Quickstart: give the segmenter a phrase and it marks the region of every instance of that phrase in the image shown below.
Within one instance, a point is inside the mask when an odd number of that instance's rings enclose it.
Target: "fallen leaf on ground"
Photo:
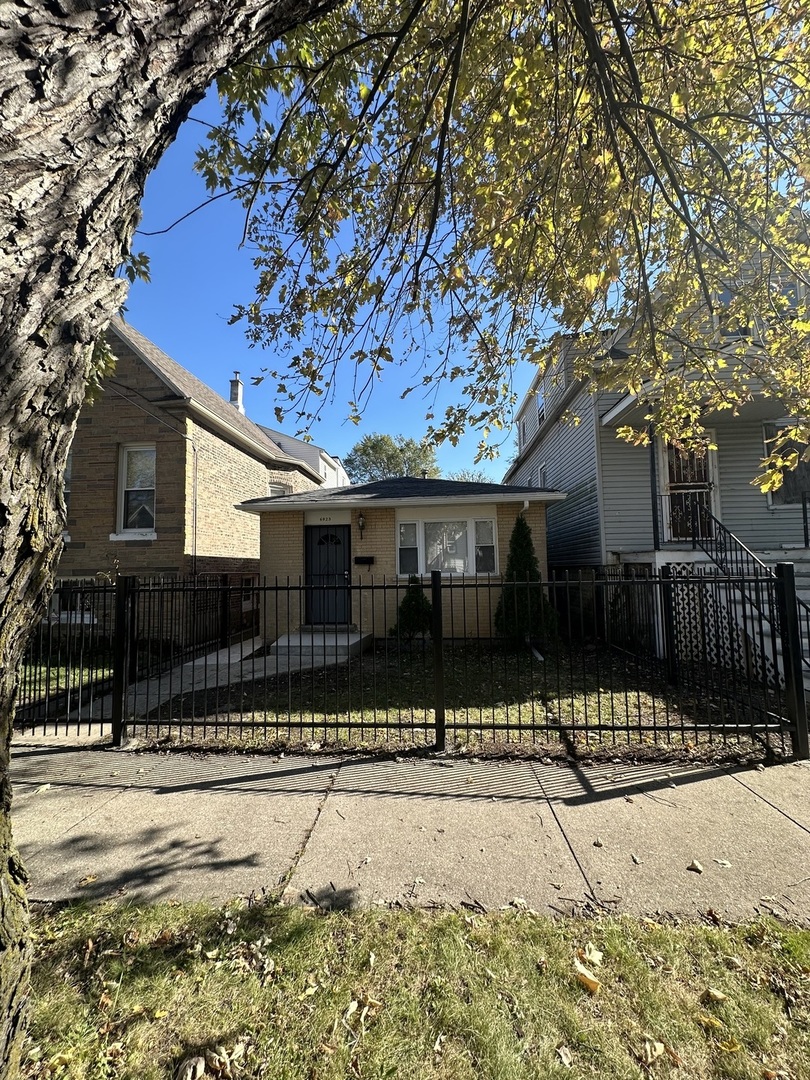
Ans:
[[[82,878],[78,883],[78,887],[83,887],[96,881],[98,876],[90,874]]]
[[[565,1067],[572,1067],[573,1063],[573,1055],[567,1046],[563,1045],[557,1048],[557,1054]]]
[[[590,970],[575,957],[574,962],[577,980],[592,994],[598,994],[601,988],[601,983]]]
[[[664,1044],[665,1052],[676,1067],[679,1067],[683,1065],[683,1058],[671,1047],[667,1044]]]
[[[718,1043],[721,1049],[728,1053],[735,1053],[741,1050],[742,1048],[741,1044],[735,1039],[732,1038],[724,1042]]]
[[[200,1055],[185,1058],[180,1064],[177,1075],[177,1080],[198,1080],[205,1075],[205,1059]]]
[[[579,959],[588,963],[592,966],[597,967],[601,966],[603,958],[603,953],[599,950],[589,941],[583,950],[578,950],[577,954]]]
[[[653,1062],[664,1055],[666,1045],[650,1036],[644,1036],[644,1045],[640,1056],[643,1063],[648,1066],[653,1064]]]
[[[701,998],[702,1002],[709,1002],[716,1003],[728,1000],[728,995],[713,987],[708,987],[704,992]]]
[[[716,858],[712,860],[719,866],[725,868],[729,868],[732,864],[728,860],[724,859],[718,859]]]
[[[698,1023],[707,1030],[712,1030],[722,1028],[723,1026],[722,1022],[715,1017],[707,1014],[700,1014],[698,1017]]]
[[[638,865],[642,864],[640,859],[636,854],[632,853],[631,854],[631,859],[634,864]]]
[[[696,860],[694,860],[688,865],[687,870],[699,874],[703,874],[703,866]]]
[[[599,848],[603,847],[603,842],[601,838],[602,837],[597,836],[593,842],[593,846]]]

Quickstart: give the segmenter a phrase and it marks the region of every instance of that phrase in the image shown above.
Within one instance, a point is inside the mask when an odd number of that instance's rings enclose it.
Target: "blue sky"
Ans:
[[[244,221],[241,207],[228,198],[219,199],[160,235],[144,235],[166,229],[208,197],[203,182],[192,170],[195,150],[205,137],[205,128],[192,118],[214,123],[219,115],[214,91],[194,111],[147,184],[140,230],[133,242],[134,250],[148,253],[151,262],[151,283],[135,282],[128,296],[126,316],[133,326],[226,398],[232,371],[239,370],[245,383],[245,411],[255,421],[275,426],[275,387],[270,379],[254,388],[249,379],[274,362],[272,355],[250,347],[239,324],[227,325],[234,304],[252,297],[254,276],[249,249],[239,247]],[[339,383],[334,403],[321,411],[322,420],[310,430],[314,441],[335,455],[343,455],[365,434],[376,431],[419,438],[425,433],[427,405],[416,392],[403,402],[399,397],[408,380],[400,369],[392,369],[375,388],[359,427],[345,421],[347,400],[352,396],[349,369],[342,387]],[[456,447],[445,444],[436,450],[443,473],[472,466],[479,437],[473,432]],[[460,391],[460,384],[442,386],[435,411],[437,418]],[[478,466],[499,480],[507,467],[508,445],[499,460]],[[532,371],[517,372],[516,387],[520,393],[528,387]],[[295,434],[295,418],[283,425],[290,434]]]

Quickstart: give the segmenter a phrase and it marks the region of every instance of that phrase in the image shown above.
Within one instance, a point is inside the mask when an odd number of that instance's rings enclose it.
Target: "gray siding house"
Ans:
[[[632,563],[654,567],[669,563],[707,562],[708,557],[693,540],[721,532],[719,522],[765,561],[798,561],[806,556],[802,497],[810,489],[810,468],[802,464],[777,493],[763,494],[751,481],[758,474],[766,443],[786,421],[778,403],[760,396],[741,408],[736,417],[725,411],[708,416],[706,422],[717,448],[702,456],[684,453],[656,438],[649,447],[634,446],[617,438],[617,429],[624,425],[643,426],[645,411],[632,394],[594,393],[583,382],[573,379],[573,360],[577,344],[573,337],[562,345],[556,363],[537,374],[517,413],[518,455],[504,477],[504,483],[554,488],[569,492],[566,501],[549,506],[547,520],[549,566],[576,567]]]

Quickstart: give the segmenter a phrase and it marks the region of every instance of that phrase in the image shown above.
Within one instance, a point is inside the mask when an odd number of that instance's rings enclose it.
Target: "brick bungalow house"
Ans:
[[[261,578],[305,586],[300,592],[301,602],[279,604],[265,615],[265,638],[271,640],[301,625],[356,625],[381,637],[396,620],[397,606],[382,590],[372,591],[361,586],[388,582],[403,590],[410,575],[428,575],[435,569],[469,581],[469,595],[464,602],[464,634],[489,634],[491,606],[497,603],[499,577],[505,570],[511,533],[517,515],[523,513],[530,526],[541,570],[546,577],[546,506],[566,498],[563,492],[520,486],[402,477],[342,488],[323,489],[244,501],[237,507],[261,520]]]
[[[255,573],[259,570],[259,522],[236,510],[234,503],[274,494],[298,493],[321,487],[324,479],[311,464],[286,452],[243,412],[239,374],[231,383],[231,403],[225,400],[117,316],[106,333],[117,364],[96,401],[82,408],[64,483],[69,516],[58,576],[90,578],[107,573],[153,576]]]

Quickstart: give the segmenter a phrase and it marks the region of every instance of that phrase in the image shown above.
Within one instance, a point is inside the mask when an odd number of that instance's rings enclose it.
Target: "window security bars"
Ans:
[[[616,568],[553,576],[544,583],[434,574],[429,577],[378,581],[371,576],[320,584],[318,590],[348,589],[349,622],[308,624],[308,612],[331,609],[327,602],[312,604],[312,586],[289,580],[255,583],[243,579],[148,581],[122,578],[116,584],[72,583],[58,595],[58,610],[40,624],[21,670],[17,722],[21,728],[52,731],[96,730],[114,737],[171,738],[199,743],[318,749],[322,747],[429,747],[584,755],[626,747],[633,758],[661,750],[747,755],[757,746],[773,757],[808,756],[798,611],[790,566],[775,577],[693,576],[680,567],[658,576]]]

